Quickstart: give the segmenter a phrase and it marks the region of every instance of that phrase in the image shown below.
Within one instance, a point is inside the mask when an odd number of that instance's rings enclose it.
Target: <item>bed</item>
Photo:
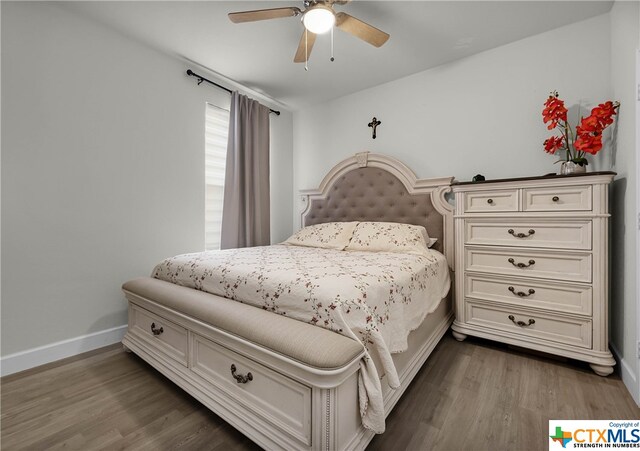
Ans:
[[[317,250],[284,244],[238,251],[232,254],[192,254],[169,259],[157,266],[152,277],[137,278],[122,285],[129,304],[129,327],[122,344],[265,449],[364,449],[375,434],[384,431],[384,417],[389,413],[453,320],[451,293],[448,286],[434,299],[429,300],[420,278],[419,267],[445,269],[447,286],[453,274],[452,208],[445,199],[453,177],[419,180],[409,168],[391,157],[362,152],[337,164],[324,178],[318,189],[302,191],[300,226],[334,223],[347,224],[369,221],[423,225],[433,239],[435,252],[420,257],[398,254],[387,256],[332,250]],[[403,316],[403,333],[379,320],[378,335],[351,334],[336,311],[352,307],[347,303],[331,303],[331,299],[349,296],[346,288],[333,292],[353,275],[346,269],[360,265],[371,279],[388,280],[387,267],[402,265],[406,268],[414,291],[398,290],[396,296],[405,296],[392,315]],[[304,297],[294,272],[300,266],[309,280],[320,280],[317,291],[325,296],[309,303],[325,312],[308,318],[293,309],[295,299]],[[264,262],[257,266],[281,277],[275,288],[262,289],[263,272],[240,277],[242,269],[254,260]],[[307,274],[309,268],[336,268],[343,263],[345,267],[329,274],[337,283],[330,289],[325,274]],[[388,305],[370,307],[376,314],[361,314],[361,322],[387,317]],[[223,270],[200,269],[201,260],[211,260]],[[270,259],[281,262],[280,272],[266,265]],[[389,347],[388,352],[379,351],[379,344]],[[371,280],[358,280],[359,285],[369,285]]]

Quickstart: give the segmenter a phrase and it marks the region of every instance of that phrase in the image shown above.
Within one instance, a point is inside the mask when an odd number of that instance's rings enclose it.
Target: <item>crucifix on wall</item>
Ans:
[[[376,116],[375,118],[374,116],[372,120],[367,126],[372,128],[372,138],[375,139],[376,139],[376,132],[377,126],[381,124],[381,121],[377,120]]]

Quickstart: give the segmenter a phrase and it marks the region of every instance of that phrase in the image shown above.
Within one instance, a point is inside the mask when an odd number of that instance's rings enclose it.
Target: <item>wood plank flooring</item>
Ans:
[[[374,438],[368,450],[547,450],[548,419],[640,419],[640,411],[616,374],[604,379],[592,373],[588,366],[574,361],[566,362],[526,354],[492,342],[471,339],[460,343],[447,335],[441,342],[387,420],[387,432]],[[259,448],[136,356],[123,352],[119,344],[58,363],[3,378],[1,382],[0,446],[2,450],[244,450]]]

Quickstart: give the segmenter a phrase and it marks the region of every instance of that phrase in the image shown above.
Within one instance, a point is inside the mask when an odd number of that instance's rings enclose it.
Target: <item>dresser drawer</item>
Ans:
[[[246,421],[251,422],[251,415],[258,415],[306,445],[311,445],[311,389],[306,386],[237,353],[219,344],[193,333],[191,367],[193,372],[217,388],[227,393],[247,408]],[[251,373],[251,380],[241,378],[248,378]],[[239,383],[235,377],[242,379]]]
[[[505,218],[501,219],[468,219],[465,224],[465,244],[533,247],[559,249],[578,249],[590,250],[592,246],[592,225],[590,220],[561,221],[546,221],[531,219],[516,219]]]
[[[554,342],[585,348],[591,348],[592,328],[591,319],[580,319],[549,314],[531,313],[511,307],[493,306],[478,304],[467,300],[466,307],[466,323],[481,326],[486,329],[492,329],[498,332],[506,332],[520,335],[524,337],[532,337]]]
[[[518,189],[509,190],[482,191],[465,194],[464,200],[464,210],[466,213],[481,212],[499,212],[518,211]]]
[[[588,315],[592,314],[592,301],[593,291],[590,285],[576,285],[532,279],[520,279],[516,278],[483,276],[475,274],[471,275],[467,274],[465,278],[465,296],[467,297],[518,306],[541,308],[551,311]]]
[[[559,187],[529,188],[523,189],[523,196],[524,200],[523,211],[592,211],[592,191],[591,186],[571,186],[569,187]]]
[[[534,250],[499,248],[465,248],[465,270],[490,274],[512,275],[526,277],[530,277],[590,283],[592,279],[592,256],[588,253],[565,253]]]
[[[131,333],[141,338],[145,342],[166,355],[186,366],[187,364],[187,355],[188,337],[186,329],[178,325],[134,304],[130,304],[129,327]]]

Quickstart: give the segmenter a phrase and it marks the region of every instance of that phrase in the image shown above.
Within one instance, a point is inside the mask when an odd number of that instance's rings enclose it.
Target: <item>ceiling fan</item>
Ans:
[[[334,5],[344,5],[351,0],[304,0],[304,11],[296,7],[286,7],[228,13],[229,19],[234,23],[240,23],[288,17],[302,16],[301,20],[305,28],[303,32],[293,61],[297,63],[307,62],[316,39],[317,34],[323,34],[333,29],[334,25],[339,29],[359,38],[364,41],[376,47],[380,47],[389,39],[390,35],[346,13],[334,11]]]

